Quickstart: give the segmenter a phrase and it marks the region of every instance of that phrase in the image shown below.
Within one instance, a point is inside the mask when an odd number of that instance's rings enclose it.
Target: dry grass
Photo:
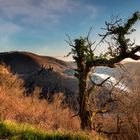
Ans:
[[[133,93],[117,93],[117,98],[116,96],[117,102],[117,107],[108,114],[107,113],[104,117],[98,116],[97,117],[96,121],[101,124],[102,128],[103,131],[108,132],[108,138],[111,140],[139,140],[140,138],[140,92],[135,90],[135,92]],[[113,134],[109,134],[109,133],[111,133]]]
[[[14,122],[33,125],[34,126],[38,128],[43,128],[41,129],[53,132],[68,133],[74,134],[79,133],[83,135],[89,135],[94,138],[92,139],[99,140],[103,140],[102,136],[98,135],[99,134],[86,132],[83,133],[80,128],[80,121],[78,117],[71,117],[75,114],[69,106],[65,105],[64,98],[65,98],[63,94],[61,93],[54,94],[53,101],[51,102],[46,101],[48,100],[42,99],[38,99],[38,95],[39,95],[41,89],[38,87],[36,87],[33,94],[35,96],[26,96],[24,86],[23,88],[24,83],[18,76],[14,75],[13,76],[10,72],[6,74],[1,73],[0,76],[0,122],[4,122],[6,120],[14,121]]]
[[[7,72],[0,72],[0,120],[11,120],[22,123],[26,123],[40,127],[46,130],[66,132],[64,131],[71,131],[73,132],[80,131],[80,121],[78,117],[71,118],[71,116],[75,115],[75,114],[70,108],[63,104],[62,106],[62,103],[64,97],[62,93],[55,94],[55,95],[52,102],[51,103],[44,99],[39,100],[38,97],[39,94],[41,89],[37,87],[36,88],[34,92],[34,96],[28,97],[24,96],[25,94],[25,90],[23,86],[24,84],[22,80],[15,75],[12,75],[9,71]],[[113,116],[113,118],[109,115],[100,120],[104,125],[109,127],[104,127],[104,129],[108,129],[109,131],[115,128],[116,130],[116,121],[115,123],[116,117],[115,119],[116,114],[119,115],[120,122],[119,124],[120,130],[119,134],[109,135],[109,139],[116,140],[131,140],[136,139],[136,140],[140,139],[140,103],[140,98],[139,89],[135,87],[135,91],[134,93],[124,94],[118,93],[117,95],[118,105],[116,109],[112,112]],[[92,134],[88,134],[91,135],[96,135],[96,133]],[[3,69],[1,65],[0,69]]]
[[[140,128],[140,93],[138,90],[136,93],[136,91],[133,93],[125,94],[120,96],[119,100],[118,109],[117,108],[116,113],[118,113],[120,117],[120,132],[116,137],[117,139],[122,140],[126,139],[129,140],[134,140],[132,139],[139,140],[140,138],[140,130],[139,132]]]
[[[23,96],[18,97],[14,95],[15,94],[9,96],[4,92],[0,92],[0,118],[4,120],[15,120],[18,122],[23,122],[35,125],[37,125],[47,130],[78,130],[79,128],[79,120],[76,118],[71,119],[71,117],[73,114],[73,112],[68,108],[62,108],[61,105],[61,101],[58,97],[50,104],[45,100],[39,100],[35,97],[21,97]]]
[[[75,117],[76,118],[72,118],[70,117],[74,115],[74,112],[67,107],[63,108],[61,103],[64,97],[62,93],[56,94],[54,98],[53,102],[49,103],[45,100],[39,100],[37,96],[40,91],[40,90],[37,86],[36,88],[34,96],[29,97],[25,97],[24,94],[25,91],[23,87],[23,81],[16,76],[12,76],[14,75],[10,74],[0,74],[0,120],[14,120],[18,122],[23,122],[39,126],[47,130],[79,130],[79,119]]]

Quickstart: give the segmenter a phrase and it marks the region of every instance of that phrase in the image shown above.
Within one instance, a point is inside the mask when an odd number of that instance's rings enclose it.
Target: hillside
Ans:
[[[38,126],[46,130],[71,130],[73,131],[80,129],[79,117],[71,117],[76,114],[78,108],[77,99],[78,85],[78,81],[73,76],[69,76],[63,73],[69,72],[68,73],[72,74],[72,72],[69,68],[70,64],[73,68],[74,64],[72,62],[68,63],[58,60],[54,58],[46,57],[39,56],[31,53],[23,52],[14,52],[10,53],[1,53],[0,58],[1,62],[6,63],[6,65],[0,67],[0,82],[1,80],[0,89],[0,120],[13,120],[17,122],[24,123],[28,123],[32,125]],[[116,132],[117,128],[116,127],[117,119],[116,115],[120,115],[120,118],[123,122],[120,133],[117,137],[125,137],[126,133],[129,134],[126,136],[133,138],[135,133],[139,134],[139,128],[137,120],[139,121],[139,92],[132,92],[136,95],[132,97],[132,94],[123,94],[116,90],[111,94],[104,87],[103,89],[97,88],[91,95],[89,107],[99,110],[97,109],[104,106],[109,101],[108,107],[109,109],[109,113],[97,114],[92,121],[97,123],[102,124],[102,130],[109,132]],[[117,80],[122,76],[127,77],[124,79],[124,83],[130,81],[129,86],[132,87],[132,83],[135,83],[135,79],[137,79],[136,83],[138,84],[139,84],[139,63],[132,63],[124,63],[125,71],[119,68],[114,68],[114,69],[103,67],[98,67],[96,70],[96,75],[106,74],[113,77]],[[13,75],[6,67],[7,64],[10,67],[14,73],[19,73]],[[36,96],[25,96],[25,94],[29,95],[31,94]],[[54,69],[50,69],[49,65],[53,66]],[[5,129],[3,138],[8,138],[5,135]],[[43,65],[48,65],[45,67],[41,67],[43,61]],[[44,100],[44,97],[49,99],[51,100]],[[38,100],[38,97],[42,98],[42,100]],[[132,124],[136,128],[131,128]],[[21,64],[23,69],[20,69]],[[129,120],[131,116],[132,121]],[[136,90],[136,85],[134,87]]]
[[[124,84],[125,82],[127,86],[134,91],[134,90],[138,90],[138,88],[140,85],[140,62],[124,62],[122,63],[123,65],[122,69],[119,69],[119,73],[120,72],[122,77],[125,77],[123,78]]]
[[[40,56],[32,53],[26,52],[7,52],[3,53],[0,53],[0,62],[5,64],[11,69],[12,73],[13,73],[19,76],[24,82],[24,86],[26,93],[26,95],[32,95],[36,89],[36,87],[40,88],[40,98],[47,98],[52,99],[52,95],[58,93],[62,93],[66,96],[67,102],[70,102],[74,96],[77,96],[78,88],[78,83],[77,79],[72,76],[68,76],[71,75],[67,72],[72,70],[70,70],[71,65],[66,62],[57,59],[52,57],[44,56]],[[75,101],[76,103],[76,98],[73,99],[73,105]],[[50,65],[52,69],[50,69]]]
[[[20,74],[25,73],[30,73],[34,71],[39,69],[42,66],[40,65],[44,65],[46,67],[50,67],[50,64],[54,69],[55,70],[59,72],[62,72],[67,69],[68,69],[69,66],[68,63],[65,62],[61,60],[59,60],[55,58],[47,56],[41,56],[28,52],[2,52],[4,53],[0,53],[0,61],[1,63],[5,63],[6,65],[10,66],[10,67],[12,71],[12,72]]]
[[[1,63],[5,63],[11,70],[14,73],[20,74],[22,79],[24,79],[25,83],[25,87],[29,89],[27,90],[30,91],[36,86],[38,86],[42,88],[45,93],[51,92],[56,92],[73,93],[77,92],[78,86],[77,80],[72,77],[70,77],[74,75],[74,71],[70,68],[75,68],[76,64],[73,62],[66,62],[52,57],[46,56],[42,56],[29,52],[3,52],[5,53],[0,53],[0,61]],[[104,74],[115,78],[117,82],[121,77],[123,77],[122,83],[124,83],[124,87],[126,84],[131,89],[137,80],[137,86],[139,86],[140,80],[140,73],[139,69],[140,67],[140,63],[138,62],[123,62],[123,69],[118,67],[117,68],[97,67],[96,69],[96,73],[101,77],[98,77],[93,78],[97,80],[99,79],[103,79],[105,78],[101,75]],[[53,67],[53,72],[50,72],[46,70],[50,67],[50,66]],[[41,69],[42,64],[43,66],[44,72],[39,72]]]
[[[122,64],[124,65],[124,66],[126,70],[126,72],[131,78],[135,76],[136,77],[138,78],[136,79],[140,81],[140,62],[127,62]]]

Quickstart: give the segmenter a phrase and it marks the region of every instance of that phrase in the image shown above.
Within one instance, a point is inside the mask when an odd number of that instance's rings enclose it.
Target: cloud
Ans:
[[[134,30],[135,29],[137,30],[131,34],[133,35],[130,36],[133,42],[134,39],[135,40],[135,44],[138,45],[140,45],[140,37],[139,39],[140,33],[140,23],[139,22],[134,26]]]
[[[63,30],[63,25],[68,24],[66,28],[69,29],[69,26],[72,26],[72,22],[75,24],[79,25],[81,21],[81,20],[89,22],[85,19],[91,19],[95,17],[97,13],[98,9],[95,5],[91,5],[83,0],[28,0],[0,0],[0,47],[2,51],[5,50],[5,51],[19,49],[29,49],[33,50],[38,53],[43,54],[47,51],[47,54],[53,54],[52,51],[56,47],[51,47],[51,45],[48,46],[50,47],[46,47],[45,43],[46,45],[50,41],[54,40],[58,41],[59,36],[61,35],[56,35],[63,31],[60,31],[61,25]],[[37,46],[41,49],[34,50]],[[60,25],[59,27],[55,27],[55,25]],[[52,26],[54,27],[56,28],[52,28]],[[48,41],[46,44],[46,40]],[[59,42],[55,43],[58,44]]]
[[[7,23],[6,21],[2,21],[4,22],[0,23],[0,34],[7,35],[12,35],[22,30],[22,27],[17,25],[18,24],[10,23],[11,22]]]
[[[6,51],[10,50],[11,46],[10,48],[11,44],[11,40],[10,42],[11,37],[15,35],[17,33],[21,31],[22,31],[22,27],[19,26],[19,25],[9,22],[4,21],[6,20],[0,19],[0,45],[1,51]]]
[[[5,18],[12,21],[15,20],[22,23],[28,23],[26,24],[33,23],[35,24],[43,22],[55,23],[59,22],[64,15],[70,16],[71,15],[74,13],[80,15],[81,15],[84,13],[86,13],[88,17],[95,16],[97,9],[96,7],[87,3],[82,2],[84,1],[66,0],[24,0],[0,0],[0,7],[1,15]]]

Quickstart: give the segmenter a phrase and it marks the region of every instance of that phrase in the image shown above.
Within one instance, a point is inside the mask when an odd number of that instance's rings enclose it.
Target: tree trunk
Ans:
[[[79,98],[80,96],[79,103],[79,114],[81,122],[81,128],[84,130],[91,130],[92,127],[91,126],[92,114],[88,107],[88,103],[89,97],[87,89],[88,84],[87,81],[87,75],[83,78],[82,76],[82,80],[79,80]]]
[[[91,130],[92,128],[92,113],[88,110],[87,105],[87,101],[85,100],[83,100],[83,107],[82,105],[80,109],[81,111],[79,115],[81,120],[81,128],[84,130]]]

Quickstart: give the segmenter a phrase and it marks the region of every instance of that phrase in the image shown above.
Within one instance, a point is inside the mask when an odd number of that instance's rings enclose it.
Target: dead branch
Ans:
[[[73,43],[69,35],[67,33],[66,35],[68,39],[68,40],[69,41],[65,40],[70,46],[74,47]]]
[[[89,76],[89,78],[93,85],[98,86],[102,86],[106,81],[110,79],[110,77],[108,77],[100,83],[99,84],[95,83],[92,79],[92,76]]]
[[[93,26],[92,26],[89,31],[87,37],[86,36],[88,43],[89,41],[89,37],[91,32],[93,28]]]
[[[112,88],[109,92],[110,92],[111,94],[114,89],[120,82],[123,78],[122,76],[117,82],[117,83],[114,84]]]

